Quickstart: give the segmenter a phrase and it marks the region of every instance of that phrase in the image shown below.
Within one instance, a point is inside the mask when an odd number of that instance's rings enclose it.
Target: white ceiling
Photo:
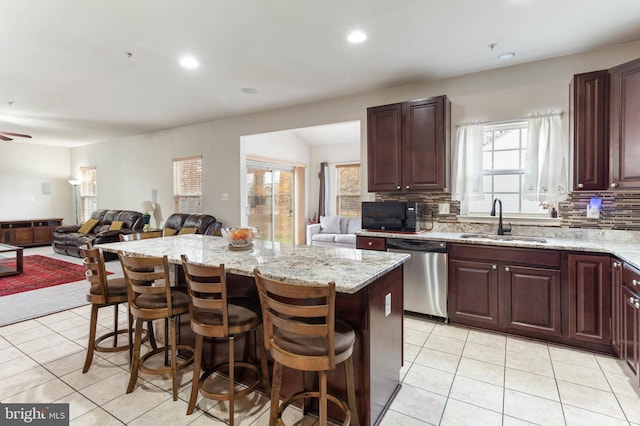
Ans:
[[[433,79],[596,49],[605,46],[640,40],[640,2],[636,0],[115,0],[103,1],[67,0],[0,0],[0,53],[0,130],[32,134],[34,143],[67,146],[75,146],[251,112],[292,105],[425,79]],[[346,34],[356,28],[368,33],[368,40],[359,46],[346,43]],[[180,56],[191,53],[200,61],[200,68],[186,71],[177,64]],[[497,60],[498,53],[516,51],[516,58],[506,62]],[[243,94],[240,89],[250,87],[259,90],[256,94]],[[487,45],[498,43],[492,52]]]

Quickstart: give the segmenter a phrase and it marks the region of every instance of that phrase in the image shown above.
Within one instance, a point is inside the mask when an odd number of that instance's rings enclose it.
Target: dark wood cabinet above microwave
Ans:
[[[436,97],[368,108],[367,112],[368,156],[368,192],[407,191],[424,191],[443,190],[446,185],[446,152],[450,131],[450,102],[445,95]]]
[[[640,189],[640,120],[640,58],[610,69],[575,75],[573,80],[574,126],[574,190]]]

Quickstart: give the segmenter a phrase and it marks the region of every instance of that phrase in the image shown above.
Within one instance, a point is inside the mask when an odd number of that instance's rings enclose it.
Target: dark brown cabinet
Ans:
[[[640,353],[639,342],[640,294],[640,271],[624,263],[622,277],[622,329],[621,354],[623,359],[633,372],[634,374],[638,374],[639,360]]]
[[[568,298],[569,304],[568,317],[568,335],[569,339],[604,345],[607,347],[611,345],[611,283],[610,256],[578,254],[568,254]]]
[[[368,192],[406,191],[419,191],[442,190],[446,185],[446,148],[448,143],[450,130],[450,102],[445,95],[431,98],[368,108],[367,112],[368,156]]]
[[[640,188],[640,136],[640,59],[620,65],[610,70],[610,134],[611,154],[610,165],[611,179],[610,184],[611,188],[630,189]]]
[[[622,314],[623,310],[622,305],[624,301],[622,293],[622,263],[616,259],[612,259],[611,262],[611,339],[611,345],[615,353],[619,356],[621,356],[621,351],[622,333],[623,329],[622,324]]]
[[[377,237],[359,236],[359,234],[356,238],[356,249],[363,249],[381,251],[386,251],[386,238],[381,237]]]
[[[575,75],[573,80],[574,128],[574,190],[605,190],[608,186],[608,118],[608,90],[609,74],[607,70],[591,72]]]
[[[449,254],[449,313],[452,322],[531,336],[560,336],[562,332],[561,321],[560,255],[558,251],[457,244],[451,244]]]

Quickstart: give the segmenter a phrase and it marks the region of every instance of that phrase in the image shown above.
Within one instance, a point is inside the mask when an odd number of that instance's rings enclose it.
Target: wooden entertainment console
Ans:
[[[37,219],[27,220],[5,221],[0,221],[0,243],[23,247],[30,246],[46,245],[51,244],[54,229],[58,226],[62,225],[62,218],[55,218],[51,219]]]

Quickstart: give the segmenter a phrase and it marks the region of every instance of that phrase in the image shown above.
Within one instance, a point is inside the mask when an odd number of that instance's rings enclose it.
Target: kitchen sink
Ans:
[[[499,241],[522,242],[526,242],[545,243],[548,241],[544,238],[532,237],[520,236],[506,235],[484,234],[463,234],[459,237],[465,239],[484,240]]]

